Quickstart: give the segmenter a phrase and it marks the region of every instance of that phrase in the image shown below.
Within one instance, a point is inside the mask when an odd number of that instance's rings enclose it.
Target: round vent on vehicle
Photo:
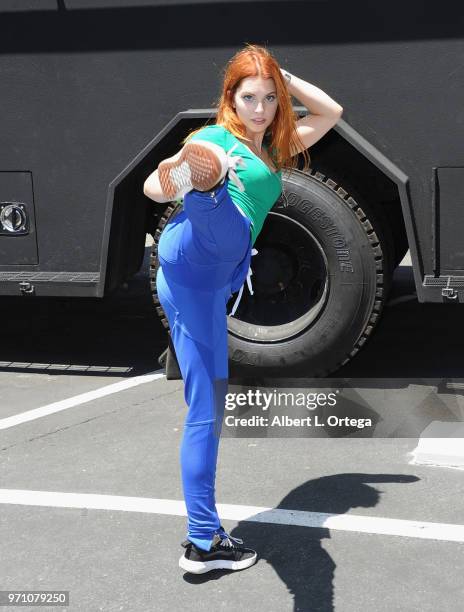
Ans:
[[[2,231],[14,234],[23,233],[27,230],[27,218],[25,210],[25,205],[19,202],[0,202],[0,227]]]

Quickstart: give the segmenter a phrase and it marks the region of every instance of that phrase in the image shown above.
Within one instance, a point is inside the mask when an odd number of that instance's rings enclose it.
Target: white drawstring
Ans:
[[[243,290],[244,282],[240,288],[239,293],[232,309],[228,316],[233,316],[237,309],[242,296]],[[246,279],[247,284],[251,295],[255,294],[254,293],[252,286],[251,280],[251,276],[253,273],[251,268],[251,264],[250,264]],[[258,252],[256,248],[252,248],[251,256],[255,256]]]

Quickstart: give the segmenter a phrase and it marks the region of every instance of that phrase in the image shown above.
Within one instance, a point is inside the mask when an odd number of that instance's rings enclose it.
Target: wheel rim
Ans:
[[[259,253],[252,257],[252,267],[253,273],[251,278],[254,294],[250,295],[247,285],[245,284],[239,306],[234,316],[228,318],[228,331],[239,338],[260,342],[275,342],[287,340],[301,333],[313,325],[325,307],[329,290],[328,261],[321,245],[312,232],[298,221],[280,213],[271,211],[268,215],[256,247]],[[228,301],[227,312],[231,311],[236,295]]]

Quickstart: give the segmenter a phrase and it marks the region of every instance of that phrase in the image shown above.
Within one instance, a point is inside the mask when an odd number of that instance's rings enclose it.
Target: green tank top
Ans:
[[[252,244],[254,244],[261,230],[268,213],[279,197],[282,191],[282,169],[274,173],[262,159],[257,156],[244,144],[223,126],[215,124],[204,127],[187,141],[204,140],[213,142],[222,147],[227,153],[237,142],[238,144],[231,156],[240,155],[246,164],[245,168],[239,166],[234,170],[246,189],[242,193],[232,181],[228,181],[228,192],[233,202],[244,212],[251,222]]]

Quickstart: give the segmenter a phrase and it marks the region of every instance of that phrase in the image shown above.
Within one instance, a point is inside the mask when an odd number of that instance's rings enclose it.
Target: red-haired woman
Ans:
[[[242,541],[227,534],[220,523],[215,503],[215,479],[218,448],[223,419],[228,380],[227,301],[240,288],[239,300],[245,280],[250,283],[250,263],[254,244],[267,214],[282,192],[282,168],[297,167],[297,153],[303,153],[306,169],[309,163],[308,147],[316,142],[336,124],[342,113],[343,108],[320,89],[281,69],[277,61],[265,47],[248,44],[229,61],[225,72],[216,123],[196,130],[183,141],[184,146],[176,155],[161,162],[144,183],[144,194],[158,202],[173,201],[183,196],[183,210],[166,225],[159,240],[158,253],[157,292],[170,326],[171,336],[184,382],[184,397],[188,406],[180,452],[182,482],[188,517],[188,531],[179,565],[188,572],[203,573],[217,568],[242,569],[256,563],[256,551],[240,545]],[[292,108],[292,94],[310,110],[311,115],[298,120]]]

